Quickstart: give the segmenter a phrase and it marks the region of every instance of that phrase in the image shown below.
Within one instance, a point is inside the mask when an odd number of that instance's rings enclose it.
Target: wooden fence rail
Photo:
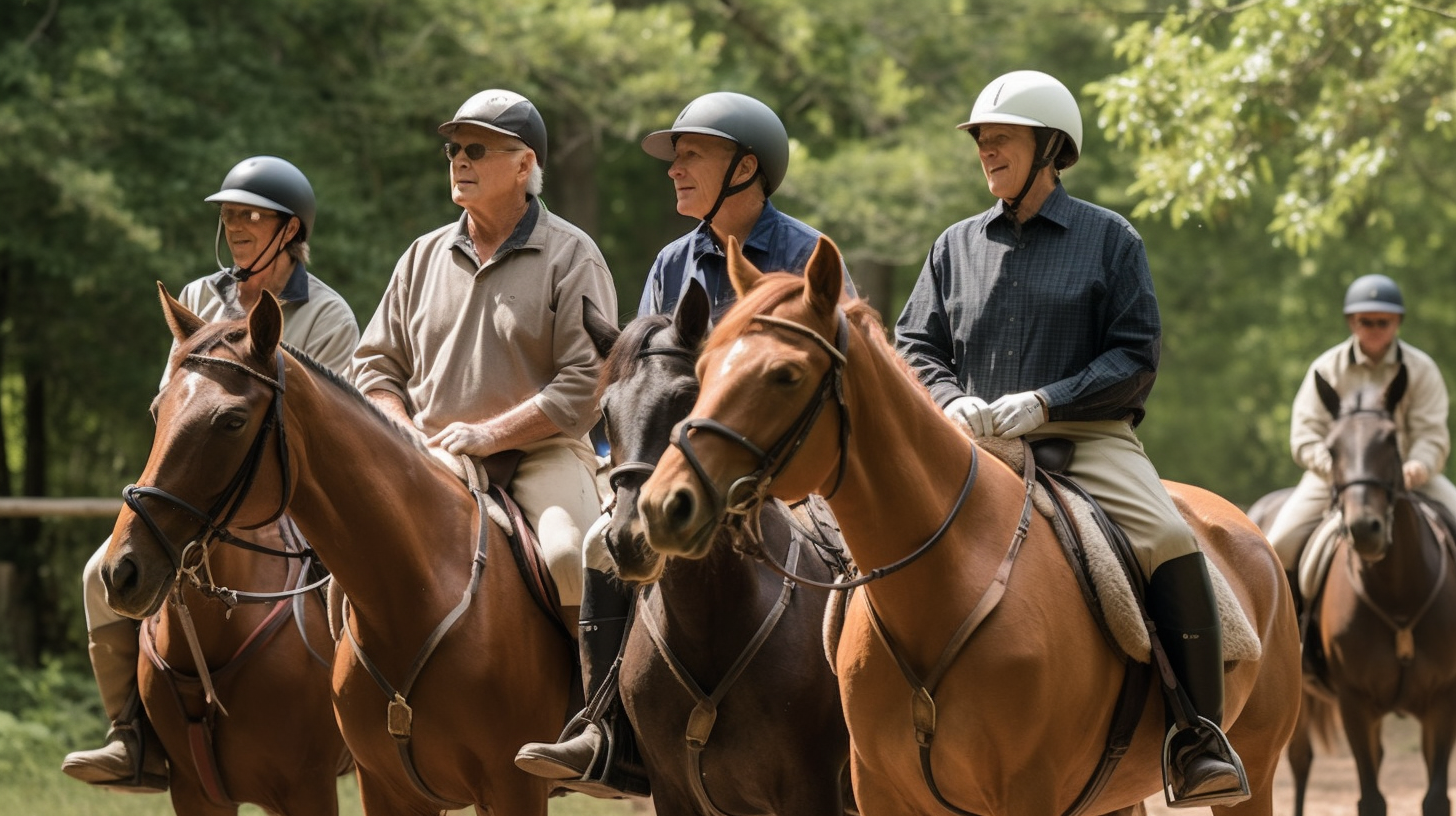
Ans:
[[[45,517],[94,517],[117,516],[122,506],[122,499],[96,498],[0,497],[0,518]]]

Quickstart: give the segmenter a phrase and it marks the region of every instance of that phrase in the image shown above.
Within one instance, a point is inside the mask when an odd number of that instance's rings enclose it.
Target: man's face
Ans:
[[[702,220],[711,210],[723,186],[724,175],[735,152],[735,143],[723,138],[690,133],[679,136],[675,145],[676,158],[669,167],[668,174],[673,183],[678,214]]]
[[[991,192],[998,198],[1007,200],[1015,198],[1021,191],[1034,160],[1035,150],[1034,130],[1030,126],[1001,124],[986,124],[979,127],[977,142],[979,157]]]
[[[281,249],[287,240],[279,241],[284,235],[275,235],[282,224],[283,214],[273,210],[255,206],[233,203],[223,203],[220,212],[226,240],[234,263],[243,268],[254,268],[258,261],[268,261],[273,252]],[[283,231],[290,239],[294,231],[289,224]]]
[[[1380,357],[1387,351],[1397,335],[1403,316],[1395,313],[1375,312],[1361,312],[1347,316],[1347,323],[1352,333],[1357,339],[1362,349],[1369,357]]]
[[[530,166],[525,154],[527,149],[519,140],[491,130],[471,125],[461,125],[449,136],[449,141],[463,147],[449,160],[452,200],[463,208],[488,208],[505,201],[523,197]],[[476,152],[481,158],[471,159],[468,152]],[[472,145],[480,145],[486,152],[482,153]]]

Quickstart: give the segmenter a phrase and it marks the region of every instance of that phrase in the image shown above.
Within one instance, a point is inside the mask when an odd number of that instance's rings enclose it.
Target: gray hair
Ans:
[[[527,183],[526,191],[529,195],[536,196],[540,196],[544,186],[544,173],[533,152],[532,159],[532,166]]]

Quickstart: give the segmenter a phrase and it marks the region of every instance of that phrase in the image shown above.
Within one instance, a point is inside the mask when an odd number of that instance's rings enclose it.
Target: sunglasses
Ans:
[[[273,218],[279,216],[276,212],[251,208],[229,208],[225,207],[220,210],[220,216],[223,223],[228,226],[236,226],[257,224],[267,218]]]
[[[521,152],[525,148],[511,148],[507,149],[489,148],[482,144],[476,143],[464,145],[454,142],[447,142],[442,148],[448,160],[452,161],[463,151],[470,161],[478,161],[484,158],[488,153],[508,153]]]
[[[1363,328],[1372,329],[1385,329],[1391,326],[1395,321],[1390,318],[1358,318],[1356,323]]]

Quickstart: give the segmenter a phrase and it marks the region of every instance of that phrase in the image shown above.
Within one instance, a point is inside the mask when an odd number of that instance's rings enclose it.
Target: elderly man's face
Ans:
[[[976,140],[980,159],[991,192],[998,198],[1009,200],[1014,198],[1020,193],[1034,160],[1035,150],[1035,136],[1031,127],[1021,125],[987,124],[980,126]]]
[[[529,175],[530,163],[524,144],[518,140],[485,128],[471,125],[461,125],[451,135],[448,140],[463,146],[450,161],[450,173],[452,200],[463,208],[490,207],[500,202],[523,197]],[[486,151],[479,159],[472,160],[467,153],[471,145],[482,145]]]
[[[675,145],[676,156],[667,173],[673,182],[678,214],[700,219],[710,212],[722,188],[725,174],[735,151],[735,145],[729,140],[714,136],[690,133],[679,136]]]

